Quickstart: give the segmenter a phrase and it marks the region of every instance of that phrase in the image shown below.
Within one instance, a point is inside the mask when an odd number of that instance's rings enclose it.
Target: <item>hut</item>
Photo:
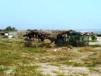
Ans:
[[[69,31],[62,32],[62,33],[57,35],[57,38],[55,43],[57,44],[55,45],[63,46],[69,44],[67,45],[80,46],[84,46],[89,44],[89,35],[84,33],[85,34],[78,32],[77,32],[73,30],[69,30]]]
[[[6,32],[5,32],[2,30],[0,30],[0,37],[4,37]]]
[[[12,38],[16,38],[17,36],[17,32],[10,32],[0,31],[0,36],[4,37],[2,38],[7,38],[11,39]]]

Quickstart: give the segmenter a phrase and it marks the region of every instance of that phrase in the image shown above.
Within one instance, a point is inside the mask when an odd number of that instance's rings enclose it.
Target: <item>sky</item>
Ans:
[[[101,29],[101,0],[0,0],[0,29],[4,28],[8,26],[13,26],[17,28],[18,29],[87,29],[85,30],[94,29]]]

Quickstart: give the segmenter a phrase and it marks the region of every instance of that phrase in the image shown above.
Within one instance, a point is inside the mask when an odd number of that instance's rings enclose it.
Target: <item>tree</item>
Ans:
[[[9,26],[5,28],[4,31],[8,32],[12,31],[16,31],[18,30],[14,27]]]

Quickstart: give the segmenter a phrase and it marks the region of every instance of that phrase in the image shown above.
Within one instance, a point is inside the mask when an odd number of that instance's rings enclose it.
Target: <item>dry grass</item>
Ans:
[[[90,67],[94,67],[101,66],[101,47],[97,47],[98,48],[100,49],[96,49],[96,47],[93,47],[90,46],[88,47],[73,48],[71,49],[67,47],[49,48],[43,47],[45,48],[41,47],[39,48],[38,46],[34,47],[26,48],[23,46],[23,40],[21,39],[11,39],[13,40],[4,39],[0,38],[0,69],[0,76],[5,76],[4,73],[5,71],[9,70],[9,66],[13,67],[17,67],[14,70],[14,74],[10,75],[11,76],[43,76],[40,71],[37,71],[38,66],[35,64],[44,63],[49,63],[53,65],[58,65],[59,67],[59,64],[65,64],[69,66],[77,66]],[[1,67],[1,66],[5,66],[3,67]],[[59,75],[62,76],[62,74]]]
[[[32,75],[37,76],[44,76],[37,71],[37,69],[36,71],[37,67],[34,67],[37,65],[34,65],[36,61],[35,62],[35,58],[34,55],[37,54],[43,53],[46,51],[39,49],[41,48],[24,48],[22,40],[15,40],[1,39],[0,42],[0,66],[4,66],[2,67],[0,67],[0,76],[8,76],[8,74],[6,75],[5,71],[9,71],[9,68],[7,67],[12,66],[12,67],[15,66],[16,68],[14,71],[14,75],[12,74],[9,76],[34,76]],[[31,66],[30,64],[32,63],[34,66]],[[23,66],[25,65],[29,65],[30,66]]]

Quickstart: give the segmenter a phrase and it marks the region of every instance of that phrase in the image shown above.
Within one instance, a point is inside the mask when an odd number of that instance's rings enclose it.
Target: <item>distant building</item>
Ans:
[[[101,34],[97,34],[98,37],[101,37]]]
[[[17,33],[19,32],[10,32],[0,31],[0,35],[5,38],[11,38],[9,39],[13,38],[16,38],[17,37]]]
[[[5,34],[6,33],[0,30],[0,36],[4,36]]]

